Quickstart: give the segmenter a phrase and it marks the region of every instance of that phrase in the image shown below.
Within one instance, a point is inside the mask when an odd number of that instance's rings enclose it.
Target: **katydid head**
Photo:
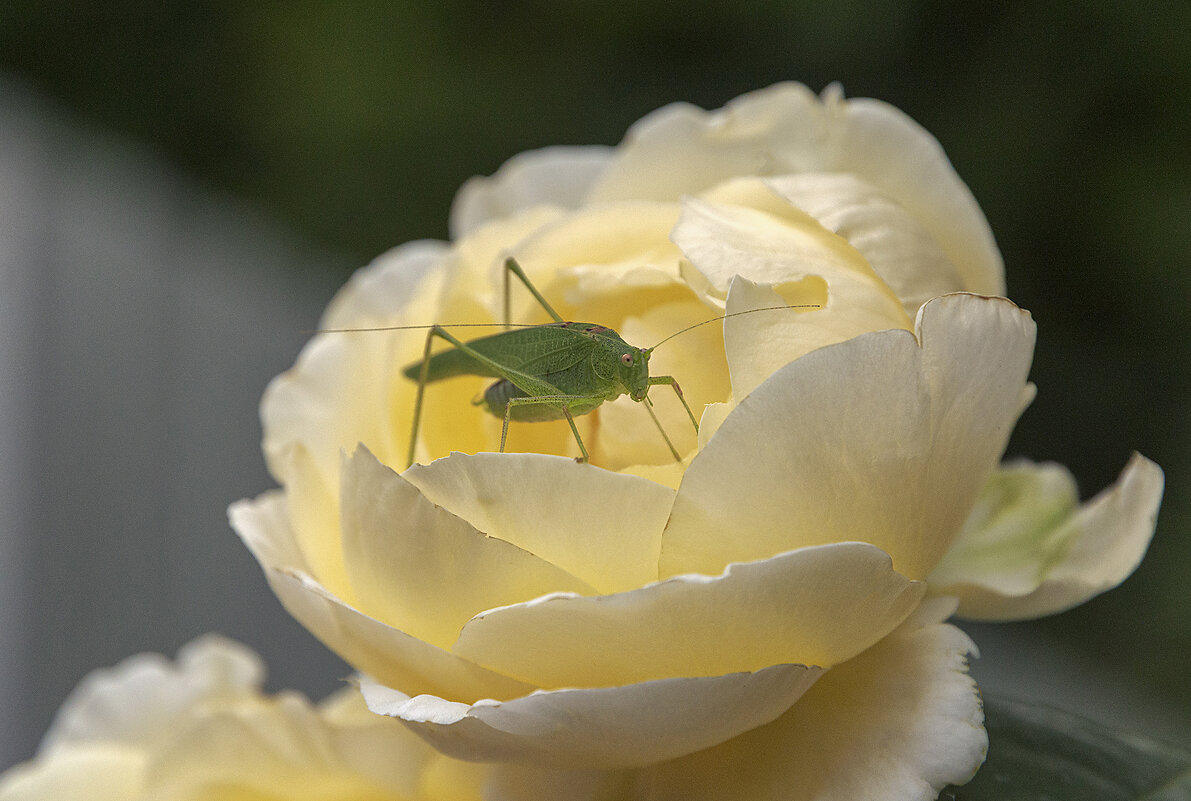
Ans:
[[[647,394],[649,386],[649,368],[648,364],[652,349],[644,349],[631,347],[620,355],[618,370],[620,382],[626,389],[630,397],[637,402],[643,401]]]

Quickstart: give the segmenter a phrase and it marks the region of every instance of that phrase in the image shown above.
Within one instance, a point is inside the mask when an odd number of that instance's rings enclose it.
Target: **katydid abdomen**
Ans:
[[[565,419],[565,414],[560,406],[553,406],[546,404],[520,405],[509,406],[509,401],[513,399],[531,397],[507,380],[502,379],[489,386],[476,404],[484,407],[489,413],[498,418],[503,418],[508,410],[510,420],[517,422],[545,422]],[[605,400],[601,398],[593,401],[583,402],[573,401],[568,404],[568,409],[573,416],[585,415],[599,407]]]

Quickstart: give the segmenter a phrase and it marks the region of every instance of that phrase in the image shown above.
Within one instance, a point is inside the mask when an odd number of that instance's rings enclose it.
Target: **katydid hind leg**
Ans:
[[[505,261],[504,282],[504,290],[503,307],[504,323],[507,328],[510,323],[510,274],[515,275],[524,285],[538,302],[557,323],[563,323],[563,319],[546,300],[533,284],[515,259],[509,258]]]
[[[411,434],[406,463],[407,468],[414,463],[425,389],[429,376],[431,344],[435,335],[443,336],[446,332],[441,330],[438,326],[434,326],[427,333],[419,375],[414,408]]]
[[[412,428],[406,466],[412,465],[415,459],[417,441],[422,413],[425,387],[430,379],[431,349],[433,338],[438,337],[483,363],[498,370],[504,370],[501,366],[487,357],[475,351],[441,326],[435,325],[428,330],[418,378],[418,387],[415,400]]]
[[[508,399],[506,405],[501,437],[500,452],[504,453],[507,437],[507,433],[514,406],[549,405],[560,409],[566,419],[582,455],[578,461],[583,462],[590,462],[590,457],[579,433],[569,408],[570,403],[581,402],[588,402],[598,399],[600,396],[568,395],[549,395]]]

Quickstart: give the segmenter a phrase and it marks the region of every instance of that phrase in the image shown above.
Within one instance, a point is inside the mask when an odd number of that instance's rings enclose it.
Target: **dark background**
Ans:
[[[466,177],[489,173],[519,151],[554,144],[616,143],[634,120],[665,103],[683,99],[711,109],[746,91],[791,78],[817,89],[839,80],[849,96],[879,97],[903,109],[936,136],[982,205],[1005,257],[1010,297],[1033,313],[1040,329],[1033,376],[1040,393],[1014,434],[1009,454],[1059,461],[1074,470],[1086,498],[1113,480],[1133,448],[1154,459],[1167,471],[1167,496],[1150,556],[1125,586],[1067,614],[1013,628],[1061,638],[1075,652],[1150,688],[1176,706],[1191,707],[1188,492],[1191,271],[1191,126],[1191,5],[1154,3],[881,1],[875,2],[581,2],[577,0],[370,3],[208,2],[156,7],[119,0],[96,5],[8,0],[0,10],[0,69],[66,110],[75,124],[110,132],[174,165],[196,183],[251,203],[328,254],[328,285],[395,244],[415,238],[445,238],[449,200]],[[171,651],[178,643],[147,641],[139,647]],[[253,476],[242,495],[266,488]]]

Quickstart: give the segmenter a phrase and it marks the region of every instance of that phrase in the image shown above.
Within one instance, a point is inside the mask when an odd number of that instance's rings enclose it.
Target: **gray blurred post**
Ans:
[[[314,249],[233,199],[200,190],[156,160],[61,118],[56,110],[15,83],[0,79],[0,720],[0,769],[30,755],[61,699],[87,671],[145,649],[172,653],[185,641],[207,630],[221,631],[259,649],[269,662],[273,686],[292,686],[321,696],[349,672],[284,613],[265,585],[258,567],[227,526],[226,505],[271,487],[259,450],[258,400],[268,378],[291,365],[308,329],[338,284],[345,261]]]

